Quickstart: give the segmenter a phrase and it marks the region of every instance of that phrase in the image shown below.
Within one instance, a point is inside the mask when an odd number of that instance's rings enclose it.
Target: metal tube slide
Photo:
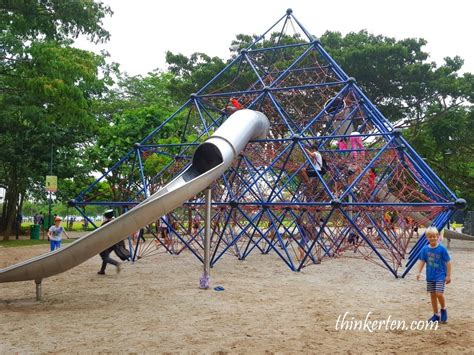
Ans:
[[[444,229],[444,238],[451,239],[463,240],[474,241],[474,236],[469,235],[447,229]]]
[[[383,187],[378,191],[377,196],[380,200],[391,203],[401,203],[401,201],[385,187]],[[409,212],[408,215],[421,227],[425,226],[428,220],[427,219],[422,213],[416,212]]]
[[[198,146],[193,156],[192,163],[186,170],[157,192],[131,210],[65,247],[57,250],[5,268],[0,270],[0,282],[11,282],[33,280],[40,280],[64,272],[82,263],[125,238],[132,233],[145,226],[155,221],[160,217],[173,210],[206,188],[222,175],[250,140],[265,138],[269,128],[269,121],[264,114],[253,110],[243,109],[232,114],[216,131],[210,138]]]

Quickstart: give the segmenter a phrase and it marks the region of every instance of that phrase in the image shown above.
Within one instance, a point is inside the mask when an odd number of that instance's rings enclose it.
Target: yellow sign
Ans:
[[[57,176],[46,176],[46,183],[45,190],[49,192],[56,192],[57,190]]]

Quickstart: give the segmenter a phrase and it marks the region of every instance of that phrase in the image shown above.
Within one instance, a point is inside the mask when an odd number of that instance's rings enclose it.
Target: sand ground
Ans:
[[[453,262],[453,280],[446,290],[450,322],[434,330],[386,330],[384,325],[381,330],[336,330],[336,321],[347,312],[346,320],[364,320],[371,311],[368,320],[401,320],[410,325],[413,320],[424,320],[431,315],[429,296],[425,291],[425,282],[417,282],[412,272],[407,279],[396,279],[387,271],[366,261],[353,259],[333,259],[304,269],[299,273],[292,272],[274,255],[253,255],[245,261],[239,261],[228,255],[212,269],[211,285],[225,287],[224,291],[202,290],[198,288],[202,267],[190,253],[177,256],[162,254],[125,264],[120,275],[111,267],[106,276],[96,275],[101,260],[98,256],[67,272],[43,281],[44,300],[35,302],[34,282],[0,284],[0,353],[94,353],[99,352],[174,353],[375,353],[437,352],[458,354],[474,352],[474,243],[456,240],[451,243]],[[0,268],[47,251],[47,246],[0,249]]]

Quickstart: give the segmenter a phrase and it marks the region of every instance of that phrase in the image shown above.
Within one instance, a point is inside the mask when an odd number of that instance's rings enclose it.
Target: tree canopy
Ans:
[[[369,98],[373,101],[389,120],[399,127],[406,128],[405,136],[418,152],[456,194],[466,199],[471,207],[474,200],[474,137],[471,133],[474,125],[474,76],[470,73],[460,74],[464,61],[458,57],[446,57],[441,65],[427,61],[430,55],[423,50],[426,40],[409,38],[398,41],[392,38],[372,35],[365,31],[343,35],[337,32],[326,32],[320,39],[326,49],[349,75],[354,76]]]
[[[102,20],[113,11],[99,1],[25,0],[20,1],[0,1],[0,91],[0,186],[6,188],[6,197],[2,207],[0,230],[8,235],[25,198],[44,200],[44,176],[51,172],[50,164],[53,159],[53,175],[58,175],[60,191],[57,195],[58,201],[67,201],[92,182],[95,175],[104,172],[158,126],[189,98],[190,94],[199,90],[231,61],[237,53],[255,40],[255,36],[239,34],[231,44],[230,58],[226,60],[203,53],[195,53],[189,56],[170,52],[166,54],[167,70],[152,72],[145,76],[126,76],[115,63],[109,64],[107,56],[73,48],[73,39],[83,35],[93,42],[107,41],[110,35],[103,25]],[[354,77],[369,97],[392,123],[405,129],[405,137],[457,194],[467,199],[471,206],[474,201],[474,116],[473,110],[474,82],[472,73],[461,74],[463,59],[447,57],[441,65],[429,61],[429,54],[424,49],[426,40],[411,38],[401,40],[361,31],[342,35],[337,32],[326,32],[320,38],[321,44],[349,75]],[[105,199],[121,198],[117,186],[127,172],[119,171],[96,187]],[[182,137],[176,137],[179,121],[165,125],[155,143],[179,143]],[[167,164],[166,158],[153,156],[145,162],[145,174],[151,176]],[[274,36],[259,46],[290,43],[298,38]],[[239,78],[245,87],[246,78]],[[265,65],[265,58],[261,58],[260,64]]]
[[[364,31],[348,33],[345,37],[338,32],[326,32],[320,38],[322,45],[348,75],[355,77],[358,83],[372,101],[394,125],[405,128],[405,136],[417,151],[448,185],[453,191],[467,200],[471,207],[474,200],[474,137],[471,133],[473,126],[474,79],[471,73],[460,74],[464,61],[458,57],[446,57],[441,65],[428,61],[429,55],[423,48],[427,42],[422,39],[408,38],[399,40],[381,35],[374,35]],[[168,52],[167,59],[170,71],[177,74],[176,80],[182,96],[186,99],[200,85],[210,80],[226,64],[216,59],[212,59],[200,53],[194,53],[188,58],[182,55]],[[232,43],[232,56],[256,40],[255,36],[239,34]],[[283,37],[283,43],[291,43],[292,37]],[[272,38],[267,42],[263,42],[260,46],[272,45]]]
[[[0,5],[0,24],[3,29],[0,36],[0,144],[3,153],[0,157],[0,184],[7,189],[2,212],[1,228],[8,237],[17,210],[21,210],[22,201],[27,191],[39,191],[44,182],[44,176],[50,172],[50,160],[55,159],[54,173],[61,177],[74,176],[80,166],[80,147],[94,132],[97,122],[92,110],[94,100],[98,99],[111,83],[109,76],[110,69],[103,56],[72,47],[72,39],[84,34],[94,41],[108,40],[109,34],[101,25],[102,18],[111,13],[110,8],[90,0],[68,2],[57,0],[42,1],[27,0],[15,2],[3,0]]]

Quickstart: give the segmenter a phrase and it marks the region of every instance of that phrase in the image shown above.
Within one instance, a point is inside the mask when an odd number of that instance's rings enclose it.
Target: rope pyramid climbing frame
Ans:
[[[86,218],[85,205],[94,204],[113,206],[123,212],[147,198],[189,165],[195,147],[209,136],[228,116],[241,107],[262,111],[272,123],[267,139],[250,142],[243,153],[212,187],[213,196],[211,226],[211,265],[215,266],[223,256],[232,255],[243,261],[252,253],[275,254],[293,271],[334,258],[353,257],[367,260],[388,270],[396,277],[405,276],[413,265],[420,248],[426,241],[420,230],[430,224],[442,229],[456,209],[463,207],[463,200],[457,198],[365,95],[354,78],[349,77],[323,48],[322,44],[307,32],[290,9],[272,27],[245,48],[219,73],[161,125],[138,143],[104,175],[71,202]],[[147,226],[128,240],[135,259],[163,252],[177,254],[188,250],[203,262],[204,210],[204,196],[200,194],[153,225]],[[122,178],[114,187],[121,193],[117,201],[97,201],[98,182],[110,179],[111,173]],[[166,124],[177,124],[179,143],[160,144]],[[144,165],[151,157],[159,158],[165,167],[151,176],[145,172]],[[328,165],[325,173],[314,172],[317,164],[309,153],[318,150]]]

